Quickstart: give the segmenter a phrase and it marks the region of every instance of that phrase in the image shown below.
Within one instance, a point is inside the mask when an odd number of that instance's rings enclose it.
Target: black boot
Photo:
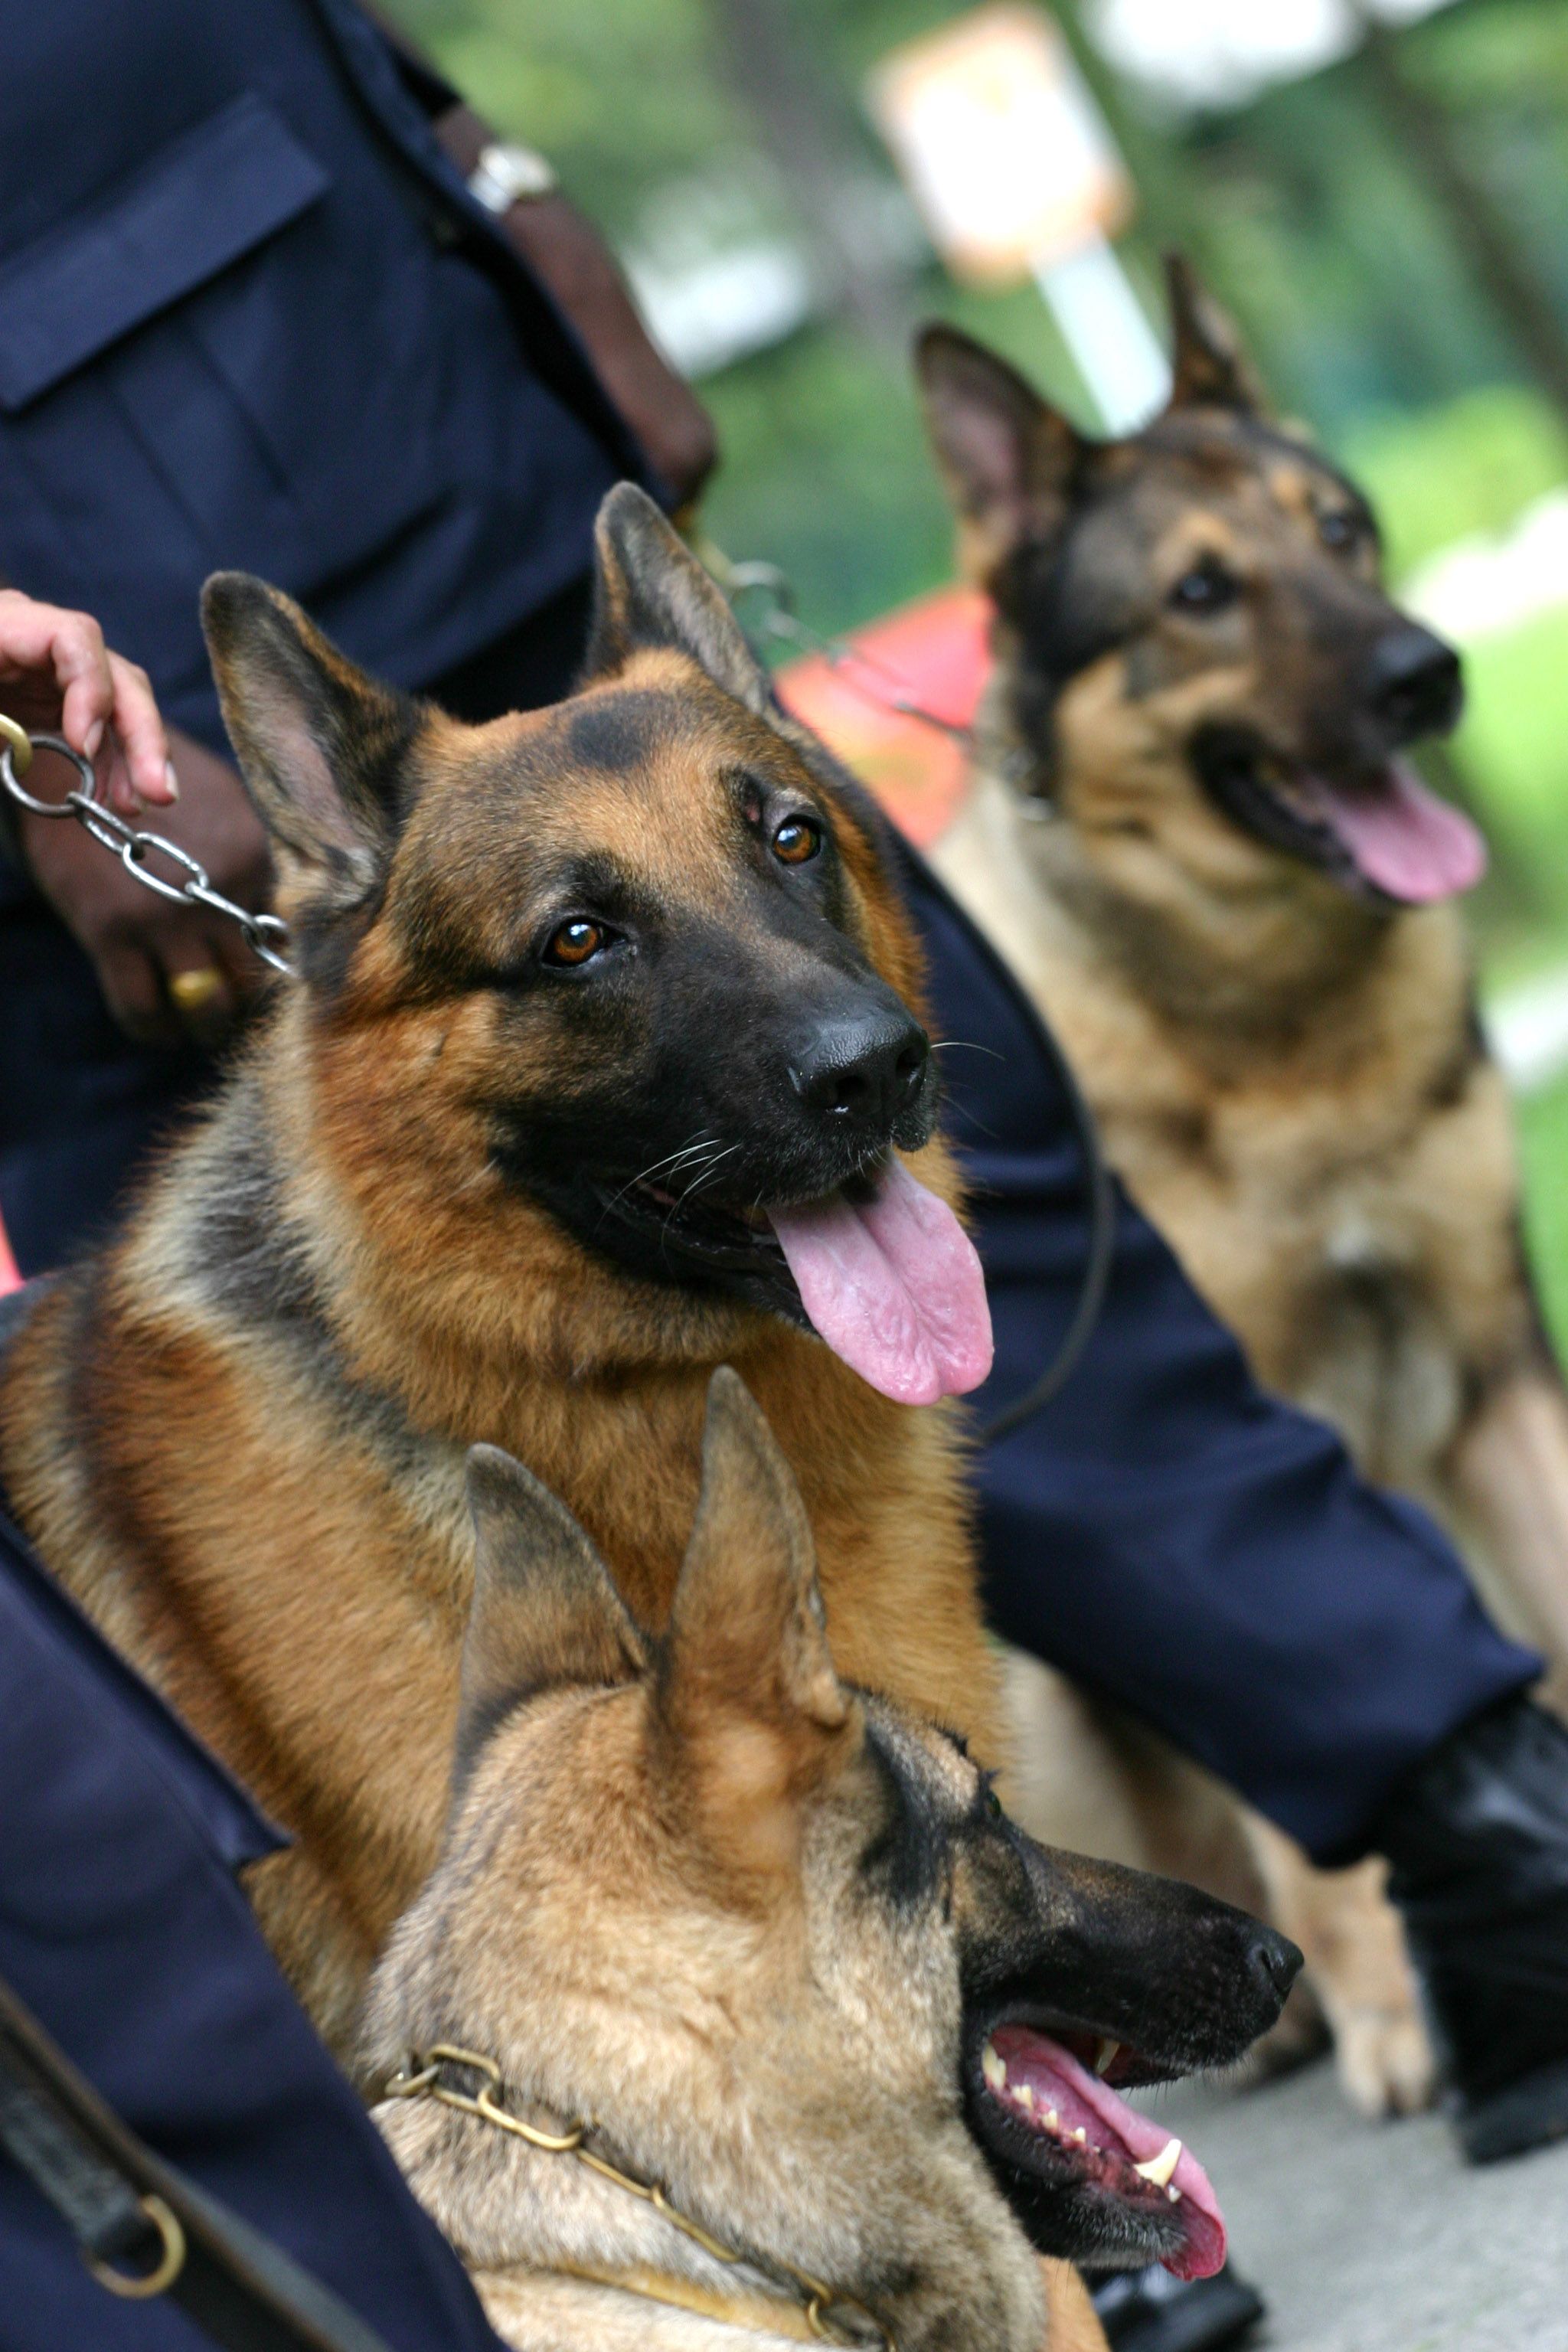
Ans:
[[[1215,2276],[1182,2282],[1156,2264],[1148,2269],[1089,2281],[1094,2306],[1113,2352],[1222,2352],[1241,2343],[1266,2311],[1260,2295],[1227,2265]]]
[[[1391,1862],[1390,1893],[1403,1914],[1447,2087],[1444,2098],[1466,2157],[1478,2164],[1524,2151],[1568,2133],[1568,1728],[1521,1696],[1496,1705],[1453,1736],[1401,1782],[1375,1824],[1371,1842]]]

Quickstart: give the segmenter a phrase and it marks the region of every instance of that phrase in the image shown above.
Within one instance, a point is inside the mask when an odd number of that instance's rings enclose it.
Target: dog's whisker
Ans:
[[[711,1180],[722,1162],[742,1147],[737,1142],[718,1152],[703,1165],[696,1176],[683,1189],[680,1195],[682,1201],[689,1200]]]
[[[636,1187],[662,1173],[674,1172],[680,1164],[710,1149],[716,1139],[704,1129],[699,1131],[683,1145],[648,1165],[627,1180],[612,1196],[614,1202],[618,1202]]]
[[[1003,1062],[1006,1058],[1003,1054],[976,1041],[961,1039],[931,1040],[931,1050],[934,1053],[953,1050],[967,1050],[979,1053]]]

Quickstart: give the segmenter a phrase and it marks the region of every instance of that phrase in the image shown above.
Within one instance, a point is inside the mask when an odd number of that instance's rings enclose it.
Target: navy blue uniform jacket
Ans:
[[[352,0],[52,0],[0,7],[0,86],[11,131],[0,149],[0,580],[98,617],[110,644],[146,667],[167,718],[220,752],[226,748],[199,627],[198,590],[215,568],[247,568],[295,594],[353,658],[405,687],[427,688],[574,594],[589,571],[594,513],[612,481],[647,467],[564,320],[440,150],[430,125],[454,94],[403,65]],[[89,962],[21,875],[0,858],[0,1201],[18,1260],[29,1273],[57,1263],[110,1209],[120,1182],[176,1107],[205,1082],[202,1055],[133,1047],[109,1019]]]
[[[15,132],[0,147],[0,572],[30,593],[94,613],[111,645],[146,667],[171,721],[225,749],[199,628],[196,590],[214,568],[252,569],[297,596],[353,658],[402,685],[421,685],[493,641],[588,568],[592,520],[604,489],[644,463],[563,319],[437,146],[427,112],[452,94],[405,69],[352,0],[54,0],[0,10],[0,82]]]

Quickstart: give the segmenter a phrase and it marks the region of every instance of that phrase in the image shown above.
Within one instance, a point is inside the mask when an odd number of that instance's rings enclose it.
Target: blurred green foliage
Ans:
[[[1561,1362],[1568,1367],[1568,1186],[1563,1173],[1568,1167],[1568,1077],[1521,1103],[1518,1117],[1526,1208],[1526,1240],[1547,1328]]]
[[[1278,394],[1368,478],[1385,509],[1394,562],[1401,571],[1464,530],[1500,528],[1537,491],[1568,472],[1564,427],[1524,380],[1517,354],[1379,110],[1359,58],[1265,93],[1242,111],[1177,122],[1110,79],[1084,43],[1078,1],[1058,10],[1087,60],[1141,180],[1145,209],[1127,250],[1135,275],[1154,292],[1158,246],[1182,241],[1242,320]],[[497,128],[544,147],[575,197],[622,243],[635,243],[651,205],[681,179],[745,177],[763,141],[724,69],[721,0],[391,0],[395,12]],[[704,387],[723,430],[728,462],[711,502],[714,530],[736,548],[783,561],[796,578],[806,614],[826,627],[860,618],[939,576],[947,542],[901,355],[830,320],[725,372]],[[1448,108],[1466,158],[1527,236],[1532,266],[1568,299],[1568,10],[1557,0],[1456,0],[1401,39],[1408,72]],[[801,51],[870,171],[889,172],[859,107],[866,70],[894,44],[956,13],[952,0],[785,0]],[[998,344],[1057,397],[1083,413],[1082,389],[1033,290],[988,299],[960,292],[934,265],[906,290],[909,314],[942,310]]]
[[[1500,534],[1536,497],[1568,480],[1568,425],[1533,387],[1515,383],[1493,384],[1461,395],[1440,406],[1412,411],[1376,410],[1350,424],[1339,436],[1337,455],[1374,500],[1392,575],[1397,581],[1452,542],[1474,533]]]

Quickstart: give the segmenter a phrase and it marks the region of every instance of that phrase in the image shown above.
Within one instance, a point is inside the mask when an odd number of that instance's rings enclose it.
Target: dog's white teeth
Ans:
[[[1174,2204],[1181,2202],[1182,2193],[1174,2185],[1169,2185],[1166,2189],[1166,2194],[1169,2201]]]
[[[1118,2040],[1101,2036],[1098,2044],[1094,2068],[1097,2076],[1103,2078],[1121,2052],[1121,2045]]]
[[[1014,2095],[1018,2104],[1027,2111],[1033,2112],[1035,2101],[1032,2086],[1026,2083],[1016,2087]]]
[[[989,2041],[984,2050],[982,2059],[982,2073],[986,2084],[994,2092],[1000,2092],[1006,2087],[1007,2076],[1005,2062]]]
[[[1161,2188],[1169,2188],[1182,2153],[1183,2145],[1179,2138],[1172,2137],[1157,2156],[1132,2168],[1136,2173],[1152,2185]]]
[[[1058,2113],[1054,2107],[1047,2111],[1046,2121],[1047,2127],[1054,2130],[1059,2127],[1059,2117]]]
[[[1085,2126],[1078,2126],[1072,2135],[1073,2138],[1080,2143],[1087,2143],[1087,2132]]]

